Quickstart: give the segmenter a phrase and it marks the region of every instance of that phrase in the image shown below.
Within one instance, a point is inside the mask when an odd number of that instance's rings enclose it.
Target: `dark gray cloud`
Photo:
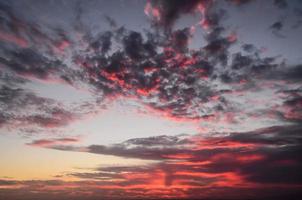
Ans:
[[[285,38],[285,36],[280,33],[282,30],[284,26],[282,21],[278,21],[274,23],[270,26],[270,30],[271,29],[273,34],[278,37],[281,38]]]
[[[200,6],[205,7],[209,6],[210,3],[211,5],[211,0],[191,0],[184,2],[180,0],[174,1],[169,0],[167,1],[156,0],[152,1],[149,1],[152,3],[147,5],[145,9],[145,12],[149,13],[154,16],[153,23],[157,26],[159,26],[167,30],[169,30],[174,24],[178,18],[182,15],[189,14],[193,14],[191,13],[196,12],[197,7]]]
[[[275,7],[276,5],[278,8],[283,9],[287,8],[288,6],[287,0],[274,0]]]

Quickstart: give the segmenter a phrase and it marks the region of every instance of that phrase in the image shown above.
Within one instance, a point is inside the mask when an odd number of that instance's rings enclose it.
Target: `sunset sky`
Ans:
[[[298,0],[91,0],[0,0],[0,200],[70,200],[161,199],[282,200],[302,200],[302,1]]]

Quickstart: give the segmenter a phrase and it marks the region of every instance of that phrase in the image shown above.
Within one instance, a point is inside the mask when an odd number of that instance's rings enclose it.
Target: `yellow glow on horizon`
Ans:
[[[20,142],[7,140],[7,138],[2,138],[0,141],[0,155],[1,159],[0,170],[0,178],[10,178],[18,180],[28,180],[37,179],[41,180],[52,179],[58,179],[54,176],[73,172],[88,171],[92,170],[98,167],[106,166],[133,165],[142,165],[148,163],[148,162],[136,159],[128,159],[112,156],[99,155],[95,154],[80,152],[71,152],[27,146]],[[75,178],[69,177],[63,177],[62,180],[72,180]]]

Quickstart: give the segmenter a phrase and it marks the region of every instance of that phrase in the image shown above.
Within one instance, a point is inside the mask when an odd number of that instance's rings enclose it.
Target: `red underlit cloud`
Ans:
[[[24,39],[20,37],[13,35],[9,33],[4,32],[0,30],[0,40],[7,42],[12,43],[23,48],[25,48],[29,46],[27,41]]]
[[[54,139],[46,139],[34,140],[33,142],[29,143],[26,144],[30,146],[45,147],[50,147],[58,145],[66,145],[75,144],[79,142],[80,142],[79,138],[58,138]]]

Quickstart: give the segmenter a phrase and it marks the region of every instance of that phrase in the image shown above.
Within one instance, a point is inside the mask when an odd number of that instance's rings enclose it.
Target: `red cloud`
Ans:
[[[20,37],[13,35],[9,33],[4,32],[0,30],[0,40],[2,40],[7,42],[14,43],[14,44],[23,48],[25,48],[29,46],[28,42],[24,39]]]
[[[74,144],[80,142],[80,139],[78,138],[58,138],[54,139],[46,139],[34,140],[33,142],[29,143],[26,144],[32,146],[43,147],[50,148],[57,145],[67,145]]]

